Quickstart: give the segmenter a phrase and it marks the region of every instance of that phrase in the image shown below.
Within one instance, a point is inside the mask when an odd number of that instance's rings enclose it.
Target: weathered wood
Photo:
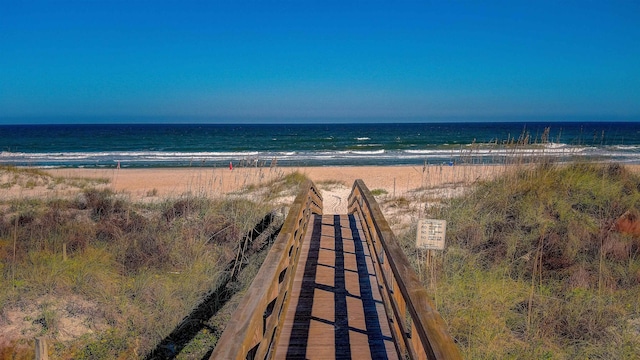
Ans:
[[[349,200],[349,216],[343,215],[315,217],[322,214],[322,198],[311,181],[305,185],[292,206],[281,232],[213,352],[211,359],[262,359],[299,357],[310,358],[360,358],[365,357],[378,358],[383,352],[386,358],[395,358],[396,352],[412,359],[461,359],[460,353],[441,318],[397,242],[377,203],[361,180],[356,180]],[[362,291],[370,294],[364,298]]]
[[[376,201],[362,180],[356,180],[349,198],[349,213],[357,214],[363,223],[363,227],[368,228],[365,234],[376,259],[376,269],[380,285],[383,287],[383,296],[394,334],[395,341],[400,342],[397,347],[402,350],[406,349],[408,356],[413,359],[462,359],[461,355],[453,339],[448,332],[446,324],[433,305],[426,290],[422,285],[397,241],[381,211]],[[411,332],[407,331],[406,314],[410,317]],[[403,301],[395,297],[401,296]]]
[[[274,341],[279,333],[282,321],[281,315],[288,302],[293,281],[293,275],[298,259],[302,243],[312,214],[322,214],[322,197],[312,181],[307,181],[293,203],[278,237],[272,247],[259,271],[225,329],[212,354],[210,359],[243,359],[252,358],[261,359],[268,358]]]
[[[326,215],[314,217],[313,228],[307,231],[295,277],[290,303],[286,310],[285,321],[275,349],[274,359],[399,359],[391,334],[384,307],[381,303],[381,295],[375,279],[371,256],[358,219],[346,215]]]
[[[37,337],[35,340],[35,359],[38,360],[47,360],[49,359],[48,355],[48,351],[47,342],[45,337]]]

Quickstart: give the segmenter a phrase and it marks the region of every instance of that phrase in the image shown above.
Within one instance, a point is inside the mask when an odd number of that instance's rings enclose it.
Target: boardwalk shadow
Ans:
[[[269,213],[245,236],[246,240],[242,245],[241,253],[245,254],[247,259],[234,259],[226,265],[225,270],[221,276],[217,285],[174,329],[169,335],[160,341],[156,347],[150,353],[145,356],[145,360],[168,359],[175,359],[180,353],[197,335],[200,331],[206,328],[212,333],[219,333],[219,329],[209,326],[208,322],[232,297],[241,287],[237,281],[239,273],[249,264],[248,259],[254,259],[254,255],[266,249],[269,244],[275,240],[284,221],[283,217],[278,216],[274,213]],[[208,359],[213,350],[211,348],[205,357]]]
[[[382,303],[375,299],[371,283],[373,269],[368,269],[366,245],[360,237],[356,222],[351,214],[348,218],[338,216],[318,218],[314,221],[309,250],[291,334],[286,356],[287,359],[300,359],[309,358],[308,354],[320,356],[317,349],[328,355],[332,347],[336,359],[361,358],[362,344],[354,348],[353,341],[360,341],[374,359],[388,359],[384,341],[390,342],[392,338],[384,336],[379,322],[387,319],[380,318],[377,308]],[[315,343],[319,347],[311,348],[311,343]]]

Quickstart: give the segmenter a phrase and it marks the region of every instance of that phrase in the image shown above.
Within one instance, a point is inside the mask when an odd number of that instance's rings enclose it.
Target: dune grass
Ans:
[[[268,200],[237,197],[223,197],[215,199],[199,196],[183,196],[151,203],[135,203],[123,194],[117,194],[107,189],[86,188],[74,198],[24,198],[7,201],[0,208],[0,325],[19,322],[24,328],[21,335],[7,342],[0,341],[0,358],[33,357],[33,337],[44,334],[51,339],[50,354],[58,359],[100,359],[133,358],[144,356],[183,319],[215,285],[226,264],[236,256],[236,249],[247,232],[272,209]],[[300,176],[293,174],[269,185],[279,192],[296,186]],[[11,311],[23,312],[19,320],[10,318]],[[21,177],[42,175],[19,172]],[[76,330],[70,334],[70,321]],[[274,195],[276,190],[264,192]]]
[[[18,187],[23,189],[32,190],[36,188],[44,188],[50,190],[60,188],[72,188],[85,189],[107,184],[110,180],[103,178],[97,178],[93,179],[73,177],[63,177],[53,176],[40,168],[20,168],[13,166],[0,166],[0,189],[9,189],[13,187]]]
[[[614,221],[627,211],[637,213],[640,208],[640,179],[619,165],[578,163],[567,165],[546,164],[526,167],[492,181],[480,183],[464,196],[444,201],[443,206],[431,206],[426,211],[426,217],[447,219],[447,250],[436,255],[436,265],[432,273],[417,264],[424,258],[413,247],[415,240],[415,227],[400,237],[425,282],[465,357],[471,359],[634,359],[640,350],[640,238],[615,232]]]
[[[463,196],[452,199],[430,197],[421,200],[433,204],[410,216],[448,219],[447,250],[437,255],[433,272],[419,265],[424,256],[413,248],[416,227],[399,236],[466,359],[542,359],[603,358],[633,359],[640,351],[640,239],[613,231],[614,221],[627,211],[640,212],[640,179],[621,166],[578,163],[566,165],[545,164],[536,166],[526,165],[493,181],[479,182]],[[263,196],[249,200],[239,195],[214,200],[203,196],[187,196],[150,203],[134,203],[126,196],[103,189],[86,187],[78,197],[40,199],[28,198],[6,201],[0,207],[0,323],[9,321],[8,309],[23,309],[23,321],[32,325],[20,340],[0,345],[0,358],[33,358],[33,336],[46,335],[53,339],[52,357],[64,359],[104,359],[142,357],[169,333],[214,285],[243,235],[270,209],[273,199],[295,193],[305,177],[297,172],[250,190]],[[197,354],[211,345],[211,334],[203,334],[183,352]],[[390,208],[405,208],[416,202],[408,197],[384,200]],[[74,319],[85,329],[82,335],[66,334],[68,319]],[[42,175],[20,173],[21,179]]]

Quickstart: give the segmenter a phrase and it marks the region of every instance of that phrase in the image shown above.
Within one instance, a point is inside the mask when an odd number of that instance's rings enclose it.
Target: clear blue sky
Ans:
[[[130,119],[203,119],[221,123],[242,119],[376,119],[567,119],[640,121],[640,2],[636,1],[374,1],[172,1],[100,0],[54,1],[0,1],[0,122],[32,121],[36,118]]]

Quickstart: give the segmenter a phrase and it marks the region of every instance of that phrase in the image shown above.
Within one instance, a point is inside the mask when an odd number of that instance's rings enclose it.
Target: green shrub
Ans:
[[[430,209],[435,213],[426,215],[448,220],[446,251],[439,260],[438,280],[433,289],[436,302],[466,358],[480,359],[493,358],[633,358],[640,348],[637,331],[626,325],[640,316],[637,299],[640,295],[640,238],[611,231],[614,223],[625,211],[640,211],[640,179],[620,165],[576,163],[565,165],[544,164],[536,167],[526,167],[492,181],[480,183],[463,197],[450,200],[442,208]],[[415,236],[415,230],[407,238]]]
[[[247,232],[269,212],[270,204],[237,198],[210,199],[202,197],[185,197],[152,204],[134,203],[108,190],[88,188],[74,200],[49,199],[45,200],[22,199],[13,201],[0,210],[0,309],[17,307],[23,304],[39,304],[45,297],[48,304],[41,308],[36,320],[48,335],[63,331],[61,317],[65,314],[59,307],[68,297],[79,298],[95,306],[95,310],[86,310],[87,322],[95,333],[70,341],[53,341],[51,349],[57,358],[126,358],[144,356],[164,337],[215,287],[226,264],[236,257],[236,250]],[[63,260],[63,244],[67,250],[67,260]],[[14,237],[16,241],[16,257],[13,256]],[[294,175],[288,183],[297,181]]]
[[[129,352],[130,357],[134,355],[131,350],[133,341],[131,334],[118,334],[115,330],[111,329],[101,333],[98,335],[96,340],[88,343],[79,353],[75,354],[77,359],[106,359],[104,360],[120,358],[121,354]]]

